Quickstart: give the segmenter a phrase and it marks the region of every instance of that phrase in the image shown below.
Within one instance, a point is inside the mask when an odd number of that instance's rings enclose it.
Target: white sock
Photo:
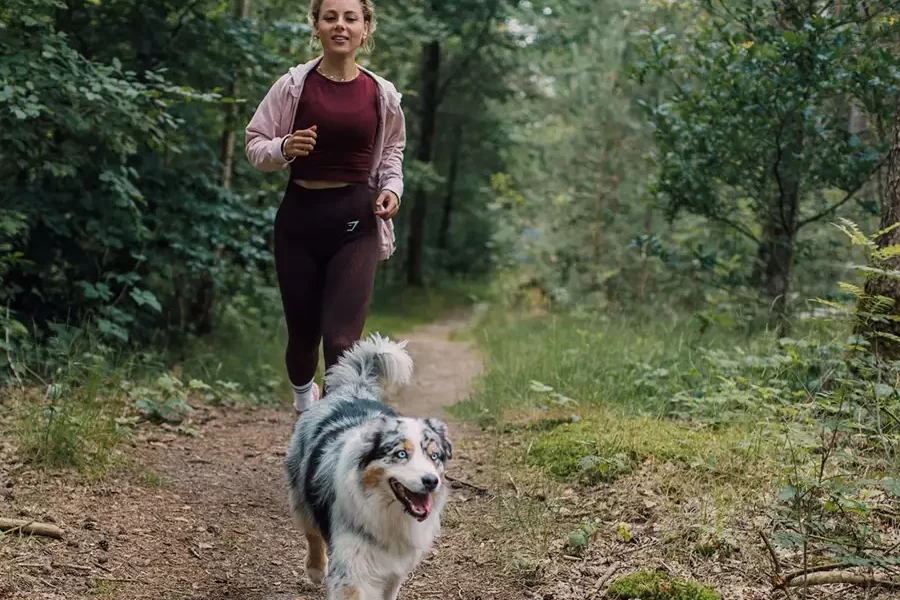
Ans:
[[[302,386],[291,384],[294,396],[294,406],[297,411],[301,412],[311,407],[314,401],[313,388],[313,379],[310,382]]]

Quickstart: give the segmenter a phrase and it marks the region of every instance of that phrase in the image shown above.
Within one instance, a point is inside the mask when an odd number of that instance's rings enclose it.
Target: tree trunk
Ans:
[[[801,193],[800,184],[803,166],[799,161],[803,151],[805,139],[803,115],[786,115],[783,128],[777,141],[778,156],[773,167],[773,176],[778,190],[764,208],[762,234],[759,250],[759,261],[756,272],[760,291],[769,303],[770,322],[774,321],[780,335],[786,335],[789,331],[789,295],[792,277],[795,244],[798,227],[797,218]]]
[[[213,311],[216,294],[216,283],[210,271],[203,271],[198,282],[192,305],[192,316],[191,321],[196,333],[201,335],[210,333],[213,328]],[[234,149],[236,141],[235,129],[237,125],[238,110],[236,102],[228,105],[224,121],[224,127],[222,136],[221,157],[223,168],[221,186],[227,190],[231,189],[234,160]],[[236,0],[235,14],[240,19],[248,19],[251,0]],[[236,74],[231,86],[231,98],[236,98],[239,92],[240,82]],[[222,255],[222,247],[216,247],[216,261],[220,260]]]
[[[763,227],[763,235],[759,250],[759,279],[760,290],[769,303],[768,309],[779,332],[783,335],[789,331],[789,310],[788,297],[791,285],[794,254],[795,233],[781,223],[781,216],[777,214],[768,214]]]
[[[448,246],[455,191],[455,186],[457,178],[462,146],[462,129],[458,127],[455,131],[452,149],[451,162],[450,161],[447,183],[447,192],[444,201],[442,218],[439,231],[438,242],[438,248],[442,250],[446,250]]]
[[[433,40],[424,46],[421,79],[423,88],[420,133],[420,139],[415,157],[422,163],[431,163],[432,157],[434,136],[436,128],[439,74],[441,49],[439,41]],[[412,211],[409,235],[409,253],[407,277],[407,283],[412,286],[420,287],[424,285],[423,272],[423,251],[428,197],[425,188],[419,185]]]
[[[884,183],[884,200],[881,211],[880,226],[882,230],[895,224],[900,220],[900,104],[898,104],[893,133],[893,144],[887,167]],[[900,342],[880,334],[887,334],[891,336],[900,336],[900,322],[891,319],[880,318],[861,321],[856,330],[859,333],[873,336],[873,347],[878,355],[889,360],[900,359]],[[877,296],[889,297],[894,303],[889,311],[892,316],[900,316],[900,280],[888,277],[870,276],[865,286],[865,294],[859,304],[859,313],[865,313],[871,310],[871,304],[866,299]],[[900,226],[875,240],[879,248],[900,244]],[[889,270],[900,270],[900,257],[893,257],[876,266]]]
[[[228,107],[225,120],[225,128],[223,134],[222,156],[223,166],[222,186],[226,189],[230,189],[233,172],[234,154],[236,135],[235,131],[237,124],[238,111],[236,103],[230,103]],[[238,0],[237,15],[242,20],[249,18],[250,6],[250,0]],[[231,98],[237,98],[240,85],[239,78],[236,74],[231,87]]]

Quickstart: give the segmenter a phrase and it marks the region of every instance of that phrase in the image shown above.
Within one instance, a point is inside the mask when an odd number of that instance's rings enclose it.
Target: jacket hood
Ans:
[[[391,82],[364,67],[360,66],[359,68],[375,80],[387,100],[386,105],[387,109],[392,113],[398,113],[402,96]],[[319,56],[306,63],[303,63],[289,69],[290,81],[290,92],[294,97],[299,97],[305,79],[308,75],[318,64],[323,58],[323,56]]]

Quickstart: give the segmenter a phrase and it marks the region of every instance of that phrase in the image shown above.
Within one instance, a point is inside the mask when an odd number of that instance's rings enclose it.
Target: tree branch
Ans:
[[[750,230],[735,222],[725,217],[710,215],[706,215],[710,220],[717,222],[732,228],[745,236],[757,244],[761,244],[760,239],[753,234]]]
[[[850,201],[855,195],[866,183],[870,177],[884,165],[888,158],[886,155],[871,173],[865,178],[860,180],[854,188],[848,191],[844,198],[821,212],[806,219],[801,221],[797,227],[798,230],[804,226],[819,220],[830,214],[831,214]]]
[[[774,587],[781,590],[791,587],[837,584],[849,584],[864,588],[881,587],[900,590],[900,581],[877,575],[862,575],[845,571],[819,572],[800,574],[792,579],[783,581]]]

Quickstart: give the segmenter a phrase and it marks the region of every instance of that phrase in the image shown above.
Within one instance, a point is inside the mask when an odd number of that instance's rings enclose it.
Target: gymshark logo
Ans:
[[[358,220],[354,220],[356,221],[351,221],[347,223],[347,232],[353,232],[357,226],[359,222]]]

